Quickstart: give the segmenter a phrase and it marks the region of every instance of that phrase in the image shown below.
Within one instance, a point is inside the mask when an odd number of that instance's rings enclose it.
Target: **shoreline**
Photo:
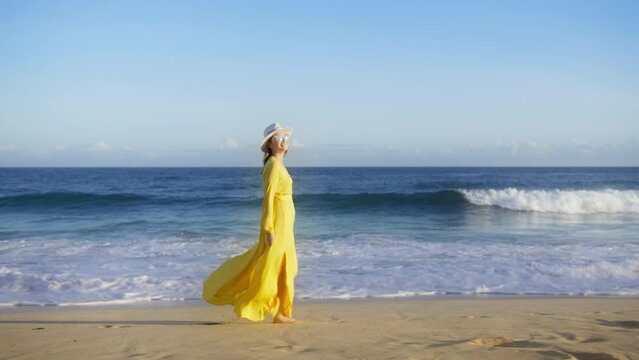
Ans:
[[[367,297],[337,298],[294,298],[294,304],[319,304],[324,303],[394,301],[417,301],[422,300],[426,301],[449,300],[470,300],[525,299],[575,299],[590,298],[613,299],[634,299],[639,301],[639,295],[585,295],[581,294],[571,295],[537,294],[526,294],[522,295],[514,294],[445,294],[441,295],[422,295]],[[219,306],[206,303],[203,299],[185,299],[181,300],[161,299],[155,299],[147,301],[133,301],[124,303],[100,304],[43,304],[0,305],[0,314],[7,312],[48,311],[55,311],[59,309],[78,310],[87,309],[126,309],[178,307],[219,307]]]
[[[450,296],[446,297],[423,296],[410,298],[332,299],[295,301],[293,317],[303,322],[296,324],[272,324],[270,316],[259,323],[236,317],[230,305],[218,306],[205,303],[182,306],[122,305],[103,307],[45,307],[38,310],[0,312],[0,358],[38,359],[99,358],[117,359],[128,357],[159,358],[208,358],[239,359],[249,358],[278,359],[291,356],[306,359],[366,358],[371,359],[405,358],[428,359],[635,359],[639,358],[639,303],[638,297],[566,296]]]
[[[585,299],[589,298],[602,299],[623,299],[639,301],[639,295],[582,295],[526,294],[522,295],[512,294],[445,294],[441,295],[421,295],[374,297],[328,298],[294,298],[294,305],[307,304],[323,304],[351,302],[406,301],[432,301],[455,300],[504,300],[558,299]],[[38,311],[79,310],[89,310],[93,309],[106,310],[155,308],[225,307],[230,305],[223,306],[208,304],[202,299],[169,300],[161,299],[156,299],[148,301],[135,301],[124,303],[102,304],[66,304],[62,305],[56,304],[37,305],[31,304],[10,305],[0,306],[0,314],[7,313]]]

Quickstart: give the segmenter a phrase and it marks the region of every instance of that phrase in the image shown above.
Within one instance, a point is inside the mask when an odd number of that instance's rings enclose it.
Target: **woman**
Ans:
[[[273,123],[265,129],[261,147],[264,154],[262,177],[264,196],[261,212],[260,235],[258,242],[248,251],[226,261],[205,280],[202,294],[205,301],[211,304],[218,305],[232,304],[238,317],[243,317],[253,321],[262,321],[270,312],[274,323],[289,323],[302,322],[292,318],[292,306],[294,295],[294,281],[298,268],[294,237],[295,210],[292,195],[292,179],[284,164],[284,157],[288,151],[289,141],[293,129],[283,127],[278,123]]]

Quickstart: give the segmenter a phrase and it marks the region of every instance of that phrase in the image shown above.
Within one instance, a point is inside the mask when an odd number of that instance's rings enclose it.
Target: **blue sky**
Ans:
[[[263,128],[274,121],[295,128],[286,164],[292,166],[639,166],[639,1],[342,1],[0,1],[0,166],[261,166],[260,144]]]

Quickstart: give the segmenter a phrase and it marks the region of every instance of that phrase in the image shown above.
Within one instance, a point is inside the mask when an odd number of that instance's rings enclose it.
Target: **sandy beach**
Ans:
[[[438,297],[396,299],[295,301],[294,317],[304,322],[296,324],[272,324],[270,317],[258,323],[234,317],[230,306],[212,306],[204,303],[191,306],[117,306],[94,308],[57,308],[11,309],[0,313],[0,359],[110,359],[133,358],[166,359],[276,359],[293,357],[299,359],[639,359],[639,299],[626,297]]]

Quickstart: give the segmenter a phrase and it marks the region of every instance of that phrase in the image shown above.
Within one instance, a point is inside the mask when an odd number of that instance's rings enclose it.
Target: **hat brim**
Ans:
[[[293,130],[293,128],[289,127],[282,127],[284,128],[279,128],[272,131],[265,136],[262,141],[260,147],[263,152],[268,152],[265,146],[267,141],[273,135],[277,132],[283,130],[287,133],[292,134]]]

